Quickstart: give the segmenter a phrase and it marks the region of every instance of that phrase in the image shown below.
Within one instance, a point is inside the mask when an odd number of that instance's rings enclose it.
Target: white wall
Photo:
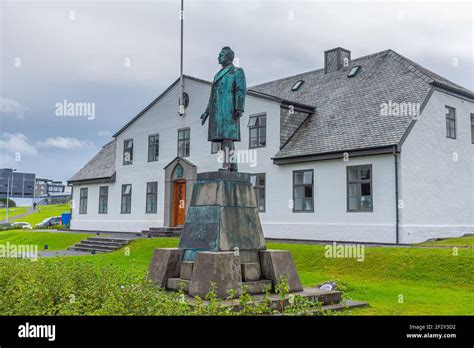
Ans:
[[[267,175],[267,213],[260,214],[266,237],[296,239],[376,242],[395,243],[395,209],[393,155],[379,155],[375,156],[352,158],[347,163],[343,159],[274,166],[271,173]],[[364,165],[372,163],[373,212],[347,212],[346,166]],[[302,169],[314,169],[314,213],[294,213],[289,207],[289,202],[292,198],[292,171]]]
[[[456,97],[435,90],[402,147],[400,175],[400,198],[403,203],[403,207],[400,211],[400,229],[401,243],[421,242],[431,238],[452,237],[474,232],[473,225],[474,217],[473,206],[473,146],[471,142],[471,128],[470,113],[474,113],[474,104]],[[446,138],[445,104],[456,109],[456,117],[457,139]]]
[[[248,164],[239,164],[239,171],[255,173],[266,173],[266,212],[260,214],[266,237],[296,239],[381,242],[395,243],[395,209],[393,155],[383,155],[350,159],[351,161],[335,160],[276,166],[271,159],[279,150],[279,130],[280,108],[278,103],[247,96],[245,116],[241,119],[241,142],[236,144],[236,149],[248,149],[248,115],[267,112],[267,147],[257,149],[257,167],[252,167]],[[74,190],[75,209],[71,227],[75,229],[121,231],[138,231],[163,225],[164,215],[164,167],[177,156],[177,128],[191,127],[191,154],[187,159],[198,166],[198,172],[213,171],[220,167],[216,154],[210,154],[211,144],[207,140],[207,125],[201,126],[199,117],[206,108],[211,86],[186,79],[186,90],[190,97],[190,103],[185,118],[177,115],[178,87],[173,89],[141,117],[117,137],[116,182],[109,185],[109,198],[108,215],[98,214],[98,185],[89,185],[88,214],[78,215],[80,186],[75,185]],[[373,174],[374,210],[369,213],[346,212],[346,165],[373,164]],[[292,171],[299,169],[314,169],[314,213],[293,213],[288,201],[292,199]],[[147,181],[158,181],[158,214],[145,214],[145,190]],[[158,162],[147,162],[148,134],[160,133],[160,158]],[[132,184],[132,214],[120,214],[121,184]],[[134,138],[134,157],[132,165],[122,165],[123,141],[129,138]]]

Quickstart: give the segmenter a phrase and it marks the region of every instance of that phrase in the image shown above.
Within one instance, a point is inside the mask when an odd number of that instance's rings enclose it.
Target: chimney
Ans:
[[[339,70],[344,67],[348,67],[350,62],[351,57],[351,53],[350,51],[340,47],[338,47],[333,49],[325,51],[324,54],[324,65],[325,73],[328,73]]]

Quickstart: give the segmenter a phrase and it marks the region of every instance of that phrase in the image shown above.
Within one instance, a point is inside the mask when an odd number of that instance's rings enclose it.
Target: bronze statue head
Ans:
[[[229,65],[232,64],[233,61],[235,56],[234,53],[230,47],[226,46],[222,48],[218,57],[218,62],[224,67]]]

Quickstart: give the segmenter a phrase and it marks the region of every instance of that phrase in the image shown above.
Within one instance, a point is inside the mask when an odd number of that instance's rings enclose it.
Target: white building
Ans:
[[[452,237],[474,232],[473,185],[474,93],[435,74],[391,50],[381,52],[351,60],[350,52],[341,48],[325,51],[325,68],[254,86],[248,89],[245,112],[241,120],[241,142],[237,143],[237,150],[250,150],[257,156],[255,162],[239,163],[239,171],[253,173],[265,236],[271,238],[396,243],[411,243],[437,237]],[[69,181],[73,186],[72,229],[87,230],[138,232],[152,227],[175,226],[183,223],[187,205],[178,206],[181,200],[189,204],[196,173],[216,170],[220,167],[219,154],[210,152],[213,145],[207,141],[207,125],[201,126],[200,116],[206,107],[211,89],[210,82],[185,76],[185,89],[190,98],[185,117],[178,116],[179,85],[177,80],[148,106],[114,135],[114,140],[109,143]]]

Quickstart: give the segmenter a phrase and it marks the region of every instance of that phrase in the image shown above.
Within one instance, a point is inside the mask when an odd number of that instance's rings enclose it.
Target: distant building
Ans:
[[[30,173],[15,172],[10,168],[0,168],[0,198],[7,198],[7,189],[9,193],[8,197],[12,199],[19,206],[31,206],[33,202],[34,197],[34,193],[36,174]]]
[[[71,198],[71,191],[72,187],[65,182],[42,178],[37,178],[35,184],[35,201],[39,204],[61,204],[69,202]]]

